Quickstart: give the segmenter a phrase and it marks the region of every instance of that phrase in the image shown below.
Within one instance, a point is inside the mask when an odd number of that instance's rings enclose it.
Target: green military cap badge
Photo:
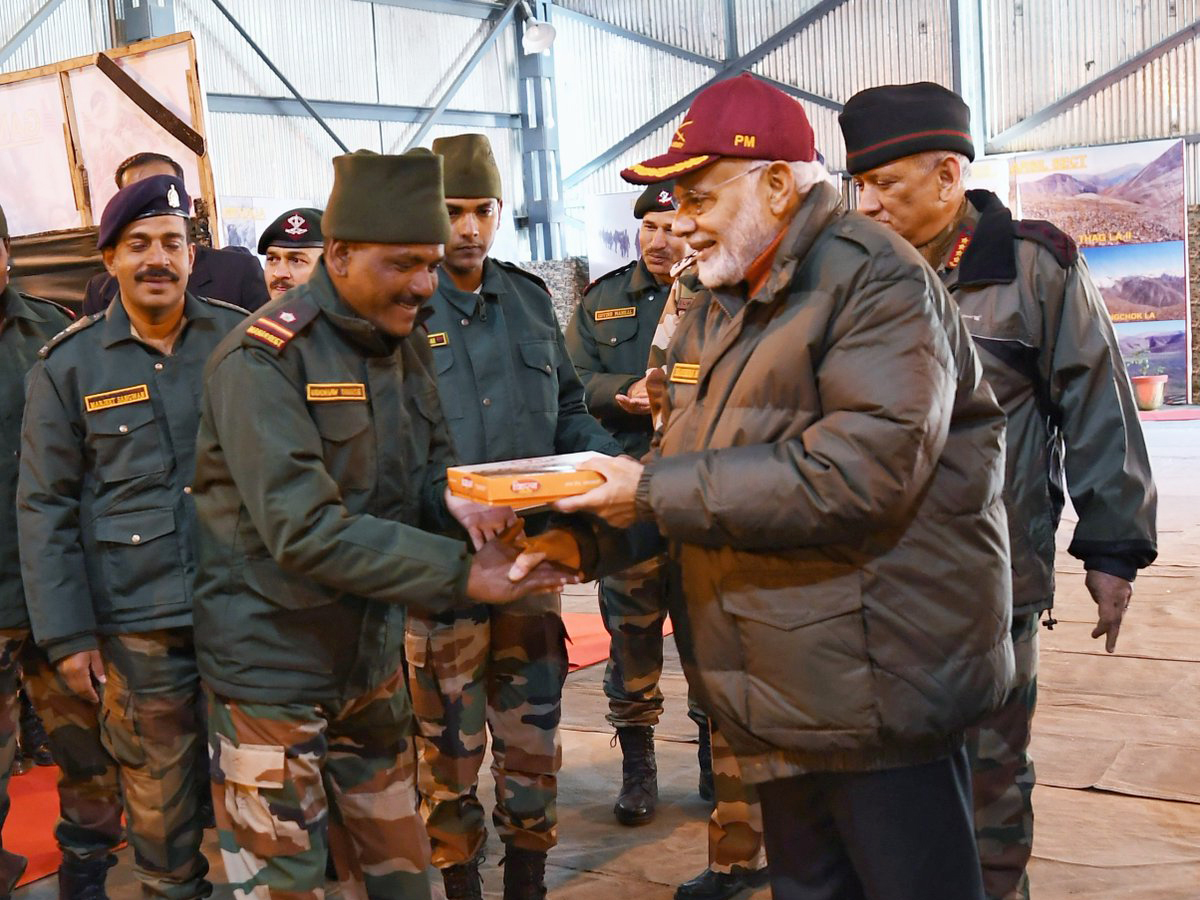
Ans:
[[[444,244],[450,239],[451,230],[442,185],[442,159],[424,148],[415,148],[402,155],[382,155],[363,150],[333,158],[334,183],[322,221],[323,234],[336,239],[369,243],[408,244]]]
[[[433,151],[444,159],[444,176],[445,196],[451,198],[488,198],[503,199],[500,173],[488,138],[484,134],[469,133],[435,139],[432,145]]]

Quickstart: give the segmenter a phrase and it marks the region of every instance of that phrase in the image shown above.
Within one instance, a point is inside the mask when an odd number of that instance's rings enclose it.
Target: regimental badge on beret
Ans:
[[[102,213],[98,235],[97,246],[101,249],[115,244],[124,228],[133,221],[158,216],[170,215],[187,217],[190,204],[183,182],[174,175],[156,175],[131,183],[117,192],[110,200]]]
[[[273,246],[288,248],[322,247],[324,242],[322,231],[322,210],[311,208],[295,208],[284,212],[278,217],[263,231],[258,244],[258,254],[266,255],[268,248]]]

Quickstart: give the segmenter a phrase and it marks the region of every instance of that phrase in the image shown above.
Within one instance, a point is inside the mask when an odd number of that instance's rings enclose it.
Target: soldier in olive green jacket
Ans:
[[[210,353],[245,313],[236,307],[184,293],[193,251],[187,240],[187,199],[181,179],[160,174],[118,191],[103,212],[98,240],[107,267],[121,285],[118,297],[104,312],[83,319],[50,341],[29,376],[18,490],[18,519],[22,570],[34,636],[69,687],[84,701],[101,702],[100,725],[105,745],[119,765],[136,873],[147,896],[191,900],[211,892],[203,853],[201,803],[207,795],[207,757],[197,713],[201,693],[192,640],[195,517],[191,494],[201,369]]]
[[[558,592],[546,592],[499,611],[479,605],[445,615],[411,617],[407,657],[420,733],[423,798],[435,865],[442,870],[448,899],[480,896],[476,860],[486,840],[483,809],[475,791],[487,741],[485,727],[491,731],[497,802],[493,819],[506,848],[505,897],[539,896],[546,853],[557,841],[556,774],[562,762],[558,726],[567,658]],[[445,157],[447,201],[453,232],[427,326],[441,402],[458,456],[466,464],[586,450],[616,455],[622,450],[586,410],[583,388],[568,356],[548,292],[538,278],[488,256],[501,211],[501,181],[487,140],[480,134],[435,140],[434,149]]]
[[[63,855],[59,878],[66,897],[103,881],[114,848],[121,842],[121,802],[118,791],[116,766],[101,744],[96,706],[75,696],[57,675],[44,653],[33,644],[21,577],[16,530],[16,493],[25,375],[37,361],[39,349],[71,323],[71,313],[54,303],[19,293],[8,284],[9,238],[4,212],[0,208],[0,535],[6,536],[0,542],[0,827],[9,812],[8,783],[17,749],[20,706],[18,696],[22,680],[46,726],[52,755],[61,770],[58,786],[61,818],[54,832]],[[27,859],[0,848],[0,897],[7,897],[26,866]]]
[[[648,451],[653,431],[647,381],[648,355],[672,282],[672,268],[682,255],[684,243],[670,233],[675,213],[671,181],[649,185],[634,204],[633,213],[639,221],[640,259],[603,276],[589,285],[566,330],[567,346],[583,384],[588,408],[633,457],[640,458]],[[653,734],[664,704],[659,684],[663,662],[663,630],[667,612],[662,574],[662,558],[656,557],[628,570],[599,580],[598,596],[602,618],[610,637],[610,652],[603,685],[611,707],[607,719],[614,728],[622,748],[623,780],[613,811],[621,824],[638,825],[651,821],[656,811],[657,787]],[[701,794],[712,798],[711,762],[701,755]],[[707,719],[698,710],[691,713],[706,738]]]
[[[482,540],[513,519],[511,513],[447,499],[445,468],[454,462],[423,335],[409,338],[432,291],[448,233],[439,159],[425,151],[393,157],[362,153],[336,157],[334,186],[324,218],[325,253],[309,281],[273,302],[226,339],[208,363],[197,458],[196,503],[201,522],[196,616],[201,671],[207,687],[217,820],[225,866],[240,896],[306,898],[322,896],[327,857],[331,856],[346,897],[428,898],[429,845],[417,811],[410,705],[402,666],[406,607],[438,612],[471,603],[509,602],[527,591],[560,587],[564,579],[544,573],[516,586],[506,576],[514,551]],[[455,518],[472,532],[482,548],[471,557]]]

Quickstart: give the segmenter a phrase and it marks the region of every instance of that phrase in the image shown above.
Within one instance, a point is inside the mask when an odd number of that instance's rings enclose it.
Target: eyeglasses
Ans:
[[[745,176],[758,171],[768,166],[769,162],[761,162],[743,171],[701,191],[685,191],[677,205],[677,213],[693,218],[702,215],[711,209],[717,199],[715,193],[717,189]]]

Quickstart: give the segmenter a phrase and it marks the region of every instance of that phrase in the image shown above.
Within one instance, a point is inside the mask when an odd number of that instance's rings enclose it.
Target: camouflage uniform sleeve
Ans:
[[[1082,258],[1065,271],[1043,252],[1038,258],[1046,261],[1043,272],[1048,358],[1042,364],[1049,367],[1050,402],[1060,424],[1066,450],[1066,483],[1079,519],[1068,551],[1089,567],[1131,580],[1156,558],[1156,494],[1147,451],[1132,392],[1107,310]]]
[[[80,524],[80,502],[85,464],[81,435],[44,362],[36,363],[28,378],[17,495],[18,535],[23,582],[34,636],[54,663],[77,652],[97,648],[96,623],[85,565]]]
[[[562,332],[556,325],[557,338],[558,374],[559,389],[557,422],[555,437],[555,449],[557,453],[593,451],[612,456],[620,456],[624,450],[589,412],[584,400],[584,389],[568,354]]]
[[[586,297],[577,306],[567,328],[565,338],[567,348],[585,392],[584,397],[588,409],[596,416],[616,415],[623,412],[615,399],[617,394],[622,393],[642,377],[643,373],[610,373],[604,371],[597,351],[593,317],[588,313]]]
[[[441,612],[463,601],[470,564],[465,544],[402,523],[365,514],[351,514],[342,501],[340,488],[325,468],[321,437],[307,410],[294,378],[282,369],[282,361],[265,350],[243,348],[230,354],[213,367],[206,382],[205,411],[220,442],[226,464],[254,526],[274,559],[282,568],[305,576],[329,588],[380,601],[415,605],[429,612]]]

